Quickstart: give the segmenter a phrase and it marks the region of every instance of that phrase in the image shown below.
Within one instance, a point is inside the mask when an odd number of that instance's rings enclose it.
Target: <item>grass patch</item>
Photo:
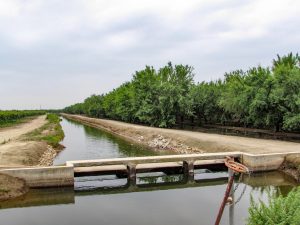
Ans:
[[[248,225],[259,225],[257,224],[272,225],[276,224],[285,225],[300,225],[300,187],[292,191],[285,197],[281,195],[277,196],[269,194],[269,202],[270,203],[266,204],[261,201],[256,204],[251,196],[251,205],[249,211]]]
[[[42,127],[31,132],[27,134],[26,134],[25,138],[26,140],[39,141],[45,141],[50,145],[56,148],[60,147],[60,146],[59,142],[63,140],[64,136],[64,133],[60,124],[60,119],[58,115],[56,114],[47,114],[46,120],[47,118],[48,122],[48,123],[43,126]]]

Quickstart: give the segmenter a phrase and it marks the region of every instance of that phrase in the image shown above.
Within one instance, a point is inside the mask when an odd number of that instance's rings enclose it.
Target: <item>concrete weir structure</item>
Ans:
[[[0,173],[24,179],[29,187],[35,188],[46,187],[51,187],[74,186],[74,176],[83,176],[93,174],[122,174],[128,177],[128,181],[134,184],[136,179],[136,174],[140,173],[158,171],[168,172],[177,171],[181,171],[193,179],[194,173],[194,169],[210,167],[216,165],[224,165],[224,160],[226,156],[232,157],[246,166],[253,172],[268,171],[277,170],[284,161],[286,156],[299,153],[290,152],[288,153],[279,153],[261,154],[257,155],[239,152],[226,152],[224,153],[210,153],[196,154],[174,155],[139,157],[118,158],[110,159],[79,160],[77,161],[67,161],[65,166],[36,167],[18,168],[6,168],[0,169]]]
[[[0,169],[0,173],[20,178],[25,180],[27,185],[33,188],[53,187],[74,186],[74,171],[73,167],[69,166],[52,166],[50,167],[34,167],[18,168]]]

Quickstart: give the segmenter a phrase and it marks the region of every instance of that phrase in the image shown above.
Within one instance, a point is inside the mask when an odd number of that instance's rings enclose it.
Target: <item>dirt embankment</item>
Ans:
[[[54,115],[48,115],[46,120],[46,116],[41,116],[24,124],[0,130],[0,138],[5,141],[0,143],[0,168],[2,168],[32,166],[47,166],[52,165],[54,157],[56,156],[58,152],[62,150],[62,146],[58,143],[64,136],[63,132],[60,125],[58,116]],[[0,200],[8,200],[6,199],[17,197],[27,192],[26,184],[23,180],[0,174]]]
[[[296,154],[298,155],[287,156],[284,163],[282,165],[280,169],[280,170],[289,175],[293,177],[298,182],[300,182],[300,154]]]
[[[0,139],[4,141],[0,143],[0,167],[9,167],[30,166],[37,165],[40,159],[43,154],[48,148],[47,144],[43,142],[31,141],[22,140],[23,135],[29,132],[31,132],[41,127],[47,123],[46,116],[40,116],[35,119],[30,121],[27,123],[12,127],[3,129],[0,130]]]
[[[1,146],[0,147],[0,166],[3,167],[11,167],[32,166],[36,165],[40,162],[39,161],[44,153],[48,148],[47,144],[43,142],[27,141],[13,141]]]
[[[17,139],[22,135],[31,132],[36,129],[42,126],[46,123],[46,119],[45,121],[46,116],[44,115],[42,116],[40,116],[26,123],[23,123],[19,125],[11,127],[5,128],[0,129],[0,144],[12,141]]]
[[[54,157],[56,156],[58,152],[62,150],[63,146],[59,145],[58,143],[64,136],[58,121],[53,122],[46,119],[46,116],[41,116],[27,123],[20,126],[13,127],[0,130],[0,135],[5,141],[0,144],[0,167],[10,167],[33,166],[47,166],[52,165]]]
[[[62,114],[67,118],[75,120],[94,127],[104,129],[112,133],[117,134],[136,143],[142,144],[144,145],[160,151],[167,150],[171,150],[175,152],[182,153],[209,152],[221,152],[238,151],[251,153],[255,154],[262,153],[297,152],[300,152],[300,143],[296,143],[284,141],[259,139],[215,134],[197,132],[180,130],[156,128],[138,125],[130,124],[122,122],[102,119],[89,118],[84,116]]]

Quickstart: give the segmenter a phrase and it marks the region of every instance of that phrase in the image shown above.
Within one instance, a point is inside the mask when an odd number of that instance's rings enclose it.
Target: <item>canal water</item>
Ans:
[[[60,143],[66,147],[56,158],[54,162],[54,165],[64,164],[66,161],[71,160],[98,159],[105,158],[128,157],[137,156],[141,156],[158,155],[158,153],[133,144],[107,132],[91,127],[83,125],[80,123],[62,118],[61,124],[65,134],[65,139]],[[169,154],[166,151],[165,154]],[[159,154],[164,154],[163,152]]]
[[[207,170],[196,170],[195,181],[189,183],[183,175],[166,175],[162,173],[138,174],[137,186],[129,186],[125,178],[117,179],[113,176],[101,176],[76,178],[75,188],[49,189],[32,190],[25,196],[18,199],[0,203],[0,212],[1,224],[6,225],[97,225],[101,224],[106,225],[205,225],[213,224],[226,189],[227,179],[227,172],[215,172]],[[97,129],[82,125],[78,123],[63,119],[62,124],[66,136],[62,144],[67,147],[55,160],[56,165],[62,164],[67,160],[153,155],[157,153],[129,143],[117,137]],[[225,208],[221,224],[228,225],[241,225],[246,223],[251,195],[255,199],[266,201],[269,193],[286,195],[296,184],[292,179],[279,172],[270,172],[241,177],[236,180],[238,185],[235,194],[236,204]]]

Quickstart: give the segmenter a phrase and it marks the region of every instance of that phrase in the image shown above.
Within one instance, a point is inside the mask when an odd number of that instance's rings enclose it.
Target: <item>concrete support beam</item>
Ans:
[[[194,161],[190,160],[191,161],[183,161],[183,166],[185,175],[186,174],[194,174]]]
[[[223,163],[226,156],[230,156],[238,159],[253,172],[277,170],[284,161],[287,155],[300,154],[295,152],[264,154],[255,155],[253,154],[237,152],[224,152],[220,153],[212,153],[194,154],[139,157],[118,158],[71,161],[66,162],[66,166],[38,167],[16,168],[0,168],[0,173],[1,173],[24,179],[30,187],[49,187],[74,186],[74,173],[78,173],[103,172],[108,173],[112,172],[117,173],[121,172],[128,176],[128,183],[132,185],[136,185],[136,175],[137,171],[142,172],[161,169],[179,169],[183,167],[185,175],[192,181],[194,180],[194,166],[205,165],[209,165]]]
[[[136,165],[134,164],[128,164],[127,167],[127,175],[128,183],[131,185],[136,185]]]
[[[194,161],[192,160],[188,160],[190,161],[183,161],[183,163],[184,175],[187,176],[188,180],[188,182],[190,182],[194,181]]]
[[[229,156],[235,158],[240,158],[242,153],[238,152],[224,152],[222,153],[211,153],[195,154],[173,155],[156,156],[136,157],[121,158],[107,159],[81,160],[75,161],[67,161],[66,165],[72,165],[75,167],[89,167],[109,165],[126,165],[130,163],[135,164],[155,163],[172,162],[192,161],[201,160],[219,160],[223,159],[227,156]]]

